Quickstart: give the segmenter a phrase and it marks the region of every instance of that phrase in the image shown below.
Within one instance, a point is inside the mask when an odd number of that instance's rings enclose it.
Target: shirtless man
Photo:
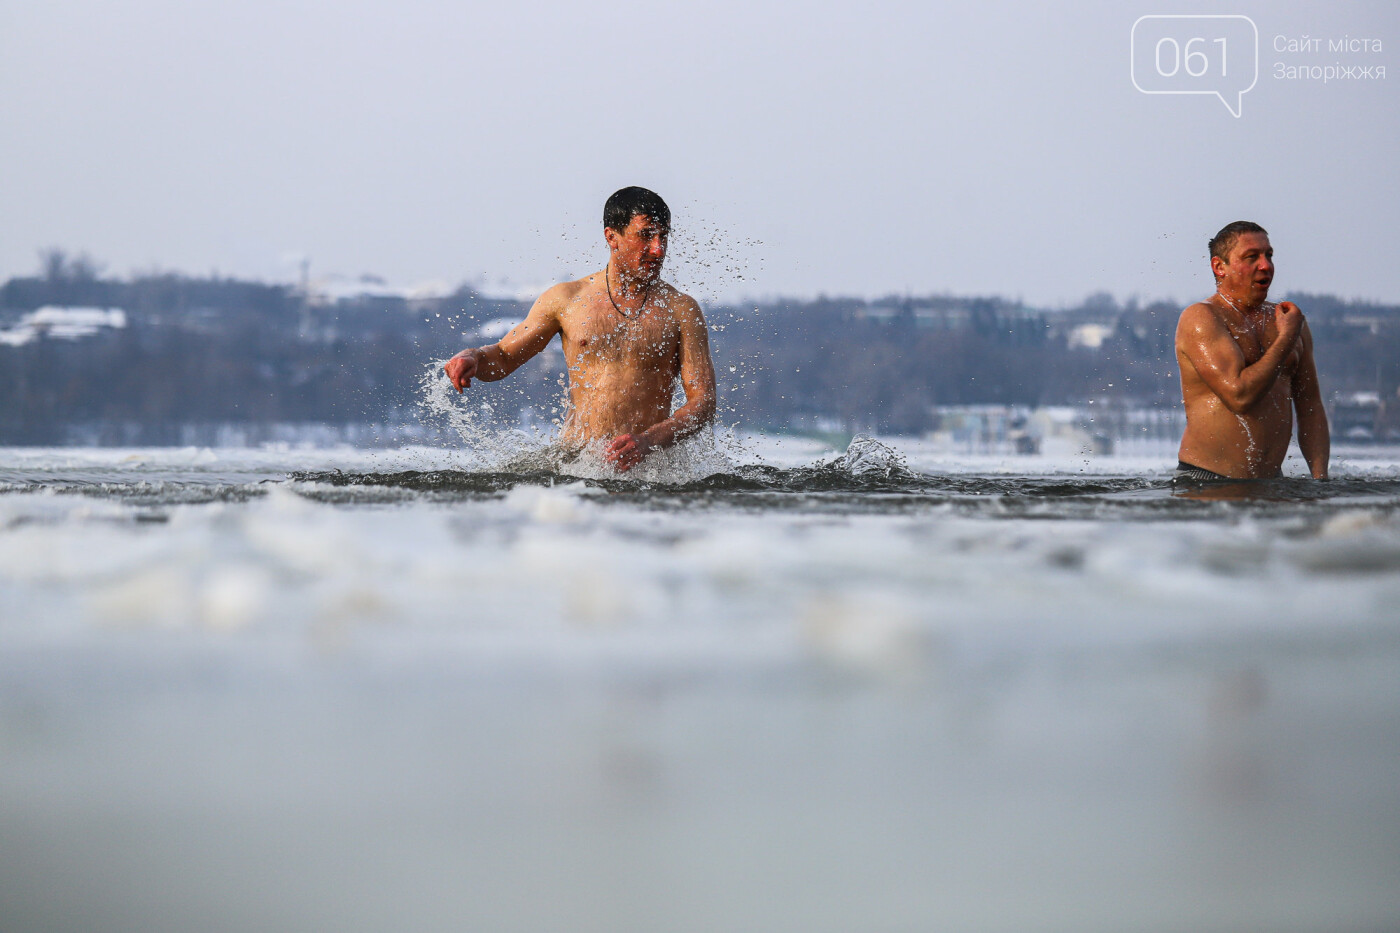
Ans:
[[[670,210],[659,196],[645,188],[631,187],[614,192],[604,207],[604,236],[611,253],[606,269],[585,278],[552,286],[534,303],[525,320],[494,345],[460,351],[445,364],[446,375],[459,393],[475,378],[487,381],[501,380],[543,349],[559,333],[569,376],[569,406],[560,441],[573,450],[604,441],[603,455],[620,471],[630,470],[655,448],[666,447],[702,429],[714,417],[716,392],[706,326],[698,303],[659,278],[670,229]],[[671,412],[673,387],[678,377],[685,393],[685,405]]]
[[[1217,290],[1210,298],[1184,309],[1174,339],[1188,424],[1179,449],[1178,480],[1194,481],[1279,477],[1292,435],[1293,411],[1297,412],[1299,446],[1314,479],[1327,479],[1331,440],[1314,361],[1312,337],[1301,312],[1292,302],[1269,303],[1265,300],[1274,274],[1273,251],[1266,231],[1256,223],[1241,220],[1226,226],[1208,243]]]

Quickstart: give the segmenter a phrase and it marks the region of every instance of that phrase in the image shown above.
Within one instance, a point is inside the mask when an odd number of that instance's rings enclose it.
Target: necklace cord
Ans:
[[[609,299],[616,313],[625,320],[630,320],[644,308],[649,294],[651,283],[648,283],[642,294],[642,304],[637,311],[632,315],[628,315],[621,310],[614,297],[611,290],[609,274],[610,268],[610,263],[605,269],[605,282]]]

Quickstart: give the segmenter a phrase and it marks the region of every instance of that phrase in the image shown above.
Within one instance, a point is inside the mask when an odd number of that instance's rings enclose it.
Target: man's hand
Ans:
[[[605,459],[615,465],[619,472],[624,472],[638,464],[655,445],[642,434],[625,434],[616,437],[605,451]]]
[[[462,390],[470,385],[472,379],[477,373],[478,360],[476,349],[466,349],[452,357],[444,366],[445,371],[452,385],[460,394]]]
[[[1274,313],[1275,321],[1278,331],[1278,339],[1286,341],[1291,345],[1297,338],[1303,325],[1303,315],[1297,305],[1289,301],[1284,301],[1276,304]]]

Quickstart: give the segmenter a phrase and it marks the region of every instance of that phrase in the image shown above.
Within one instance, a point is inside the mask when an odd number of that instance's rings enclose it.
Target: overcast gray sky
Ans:
[[[87,251],[117,274],[154,267],[291,281],[303,254],[316,274],[377,274],[397,283],[478,279],[533,285],[601,266],[600,204],[615,187],[639,183],[660,191],[676,212],[674,278],[710,301],[751,294],[998,293],[1053,306],[1095,291],[1183,300],[1210,291],[1204,240],[1226,221],[1249,217],[1270,228],[1278,258],[1277,287],[1398,301],[1400,77],[1328,80],[1274,78],[1275,65],[1389,66],[1400,43],[1400,3],[1370,2],[809,3],[615,4],[148,0],[38,3],[0,0],[0,278],[32,272],[41,246]],[[1129,77],[1130,30],[1140,15],[1202,10],[1249,15],[1258,28],[1258,78],[1237,119],[1213,96],[1140,94]],[[1382,51],[1329,52],[1330,40],[1380,38]],[[1275,52],[1278,37],[1324,40],[1315,53]]]

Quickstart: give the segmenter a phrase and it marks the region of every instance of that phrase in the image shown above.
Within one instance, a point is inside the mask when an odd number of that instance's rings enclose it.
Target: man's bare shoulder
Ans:
[[[559,283],[548,288],[537,300],[537,304],[552,306],[558,309],[562,309],[575,300],[589,288],[593,277],[589,276],[578,280]]]
[[[587,278],[574,281],[559,283],[545,290],[534,303],[528,316],[537,319],[544,318],[552,321],[561,326],[565,325],[566,313],[589,288],[589,280]]]
[[[689,295],[677,289],[668,282],[660,281],[660,298],[677,319],[698,318],[704,320],[699,303]]]
[[[1178,335],[1186,334],[1217,333],[1226,329],[1219,311],[1209,300],[1193,303],[1183,310],[1179,318],[1177,330]]]

